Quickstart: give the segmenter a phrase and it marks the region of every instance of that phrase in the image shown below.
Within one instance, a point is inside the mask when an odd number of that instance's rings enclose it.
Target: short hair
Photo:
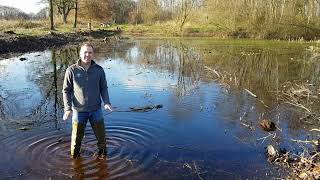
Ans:
[[[82,49],[82,47],[86,47],[84,46],[91,47],[95,53],[95,50],[93,46],[90,42],[85,42],[83,43],[82,44],[80,49]]]

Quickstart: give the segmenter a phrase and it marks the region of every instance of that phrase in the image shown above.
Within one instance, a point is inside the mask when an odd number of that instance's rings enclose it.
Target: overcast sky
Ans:
[[[32,13],[36,13],[42,8],[46,6],[42,3],[43,4],[39,4],[40,0],[0,0],[0,5],[8,6],[13,7],[20,9],[25,12],[27,13],[34,12]]]

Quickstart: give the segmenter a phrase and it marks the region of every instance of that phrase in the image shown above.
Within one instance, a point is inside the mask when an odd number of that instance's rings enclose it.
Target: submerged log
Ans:
[[[158,109],[163,107],[163,105],[161,104],[156,104],[154,105],[148,105],[141,107],[130,107],[130,110],[134,112],[145,112],[149,111],[153,109]]]

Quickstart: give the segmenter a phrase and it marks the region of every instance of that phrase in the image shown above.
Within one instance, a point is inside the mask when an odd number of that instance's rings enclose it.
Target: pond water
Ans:
[[[268,163],[265,154],[265,147],[269,144],[276,144],[288,148],[293,148],[288,139],[301,139],[311,135],[305,131],[319,124],[313,123],[302,123],[296,113],[279,101],[278,94],[285,83],[299,81],[319,85],[319,65],[308,49],[311,44],[270,41],[220,40],[196,38],[184,39],[126,39],[108,44],[96,43],[97,53],[96,62],[104,68],[107,78],[111,102],[115,109],[114,113],[104,112],[104,116],[107,133],[108,156],[106,160],[97,160],[94,156],[97,151],[95,135],[88,124],[82,146],[82,159],[72,160],[69,154],[71,127],[71,121],[63,121],[62,84],[65,69],[77,60],[79,47],[67,47],[47,50],[43,52],[32,52],[0,61],[0,179],[166,179],[265,179],[285,177],[286,170]],[[271,134],[260,129],[258,121],[265,118],[274,121],[279,128],[272,136],[278,138],[263,138]],[[162,105],[162,108],[141,112],[133,112],[129,109],[149,105]],[[247,90],[259,96],[256,98],[249,94]]]

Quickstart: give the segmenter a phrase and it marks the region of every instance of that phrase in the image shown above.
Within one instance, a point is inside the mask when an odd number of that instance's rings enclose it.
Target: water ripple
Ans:
[[[111,125],[107,127],[107,147],[108,155],[107,160],[98,160],[95,156],[97,151],[96,140],[95,136],[90,127],[87,127],[82,145],[81,158],[78,160],[72,160],[70,157],[70,130],[61,130],[49,129],[15,133],[4,138],[0,142],[7,150],[7,156],[20,156],[26,159],[25,163],[33,168],[33,172],[29,172],[28,176],[39,173],[45,176],[50,176],[52,173],[54,176],[61,175],[68,178],[79,178],[106,177],[111,178],[128,177],[139,174],[143,169],[152,165],[155,160],[150,152],[148,152],[146,147],[152,142],[153,136],[149,128],[131,127],[118,124],[116,125]]]

